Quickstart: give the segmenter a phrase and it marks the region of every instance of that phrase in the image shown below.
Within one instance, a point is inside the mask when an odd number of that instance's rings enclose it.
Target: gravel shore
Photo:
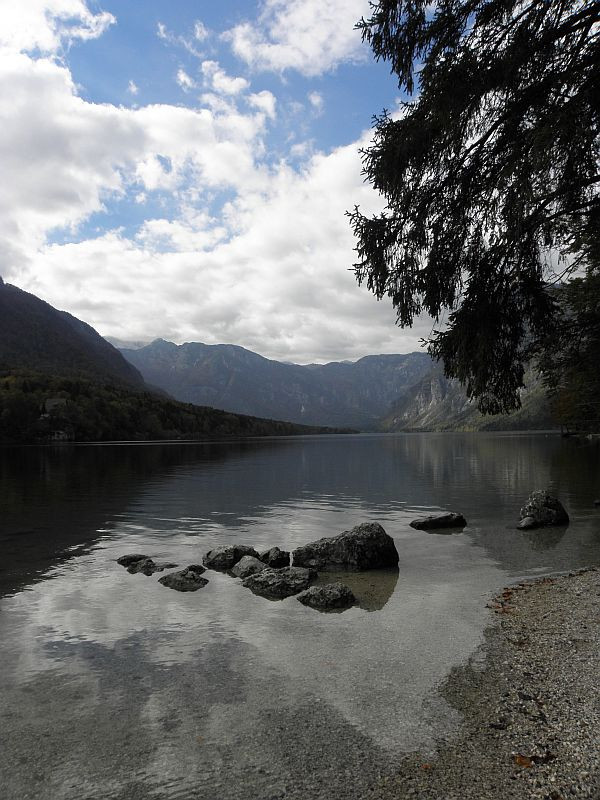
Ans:
[[[464,722],[454,740],[441,745],[435,756],[414,754],[407,757],[397,775],[382,779],[368,796],[369,800],[401,800],[414,797],[423,800],[476,800],[600,798],[600,571],[596,569],[509,587],[490,604],[497,616],[497,623],[488,629],[482,650],[467,666],[454,670],[443,688],[443,697],[462,714]]]

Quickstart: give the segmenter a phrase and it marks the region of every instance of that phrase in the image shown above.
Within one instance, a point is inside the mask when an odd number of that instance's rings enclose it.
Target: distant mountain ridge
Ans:
[[[392,403],[431,369],[432,361],[426,353],[367,356],[356,362],[333,362],[326,364],[299,365],[274,361],[239,346],[227,344],[209,345],[193,342],[180,345],[158,339],[145,347],[122,350],[123,355],[140,371],[147,383],[160,387],[180,401],[212,406],[236,413],[287,420],[294,423],[375,430]]]
[[[30,369],[54,375],[84,376],[94,381],[107,381],[139,388],[144,387],[144,380],[138,370],[125,359],[121,353],[104,339],[90,326],[66,312],[57,310],[44,301],[31,294],[0,280],[0,369]]]
[[[522,396],[523,408],[514,414],[493,417],[481,415],[458,381],[445,378],[442,366],[423,352],[393,355],[370,355],[353,362],[301,365],[273,361],[239,346],[227,344],[209,345],[191,342],[180,345],[158,339],[142,348],[122,350],[123,354],[141,373],[148,383],[161,388],[180,401],[216,407],[231,412],[287,420],[295,423],[357,428],[364,431],[479,430],[541,429],[554,427],[541,381],[532,369],[528,371]]]

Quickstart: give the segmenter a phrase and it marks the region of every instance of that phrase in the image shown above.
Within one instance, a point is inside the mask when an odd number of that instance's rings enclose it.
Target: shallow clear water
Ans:
[[[450,669],[473,655],[491,618],[484,604],[491,593],[515,579],[600,563],[600,511],[592,503],[600,494],[600,447],[544,435],[426,434],[421,435],[316,437],[193,445],[94,446],[62,448],[11,448],[0,451],[0,687],[0,784],[5,798],[239,798],[362,796],[378,773],[390,771],[402,750],[433,748],[436,739],[452,734],[459,720],[435,691]],[[255,596],[229,576],[208,571],[209,585],[196,593],[180,594],[159,585],[155,576],[130,575],[115,562],[125,552],[141,552],[186,566],[217,544],[238,542],[264,549],[276,545],[289,550],[322,536],[334,535],[363,521],[379,521],[395,540],[400,556],[399,571],[348,576],[361,605],[342,614],[320,614],[291,598],[277,603]],[[546,487],[561,498],[572,518],[569,527],[525,534],[514,529],[520,507],[532,490]],[[463,532],[449,535],[415,531],[407,523],[422,512],[439,509],[462,511],[469,523]]]

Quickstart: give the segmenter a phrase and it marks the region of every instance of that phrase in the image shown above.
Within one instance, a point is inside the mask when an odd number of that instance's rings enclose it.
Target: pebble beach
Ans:
[[[489,603],[496,618],[485,634],[485,644],[467,665],[454,670],[442,688],[443,697],[462,715],[463,722],[454,738],[440,746],[435,754],[412,754],[406,757],[398,774],[380,779],[368,796],[369,800],[397,800],[414,797],[423,800],[533,800],[561,800],[600,797],[600,675],[598,670],[600,647],[600,570],[592,569],[510,586]]]

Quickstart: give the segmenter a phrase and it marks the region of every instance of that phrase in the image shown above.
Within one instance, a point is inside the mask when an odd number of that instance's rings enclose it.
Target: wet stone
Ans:
[[[449,512],[443,514],[435,515],[431,515],[424,517],[418,518],[410,522],[410,526],[418,530],[426,530],[424,531],[454,528],[461,528],[466,526],[467,522],[465,518],[462,514],[454,512]]]
[[[353,593],[349,587],[338,582],[323,585],[313,586],[296,596],[298,601],[307,606],[323,611],[338,611],[347,609],[356,603],[356,599]]]
[[[278,569],[267,568],[243,580],[243,586],[248,588],[254,593],[270,599],[282,599],[296,594],[308,588],[310,582],[315,574],[313,570],[292,566]]]
[[[251,556],[259,560],[258,552],[252,547],[243,545],[232,545],[230,546],[222,546],[215,548],[207,553],[203,558],[203,564],[208,568],[223,571],[231,570],[244,556]]]
[[[168,574],[159,579],[159,583],[174,590],[184,592],[195,591],[207,585],[209,581],[201,576],[205,569],[200,565],[190,565],[182,570]]]
[[[243,557],[231,570],[232,575],[244,579],[263,570],[268,568],[264,562],[252,556],[248,555]]]
[[[275,568],[282,568],[290,565],[290,555],[289,551],[282,550],[277,546],[265,551],[260,554],[260,560],[269,566]]]

